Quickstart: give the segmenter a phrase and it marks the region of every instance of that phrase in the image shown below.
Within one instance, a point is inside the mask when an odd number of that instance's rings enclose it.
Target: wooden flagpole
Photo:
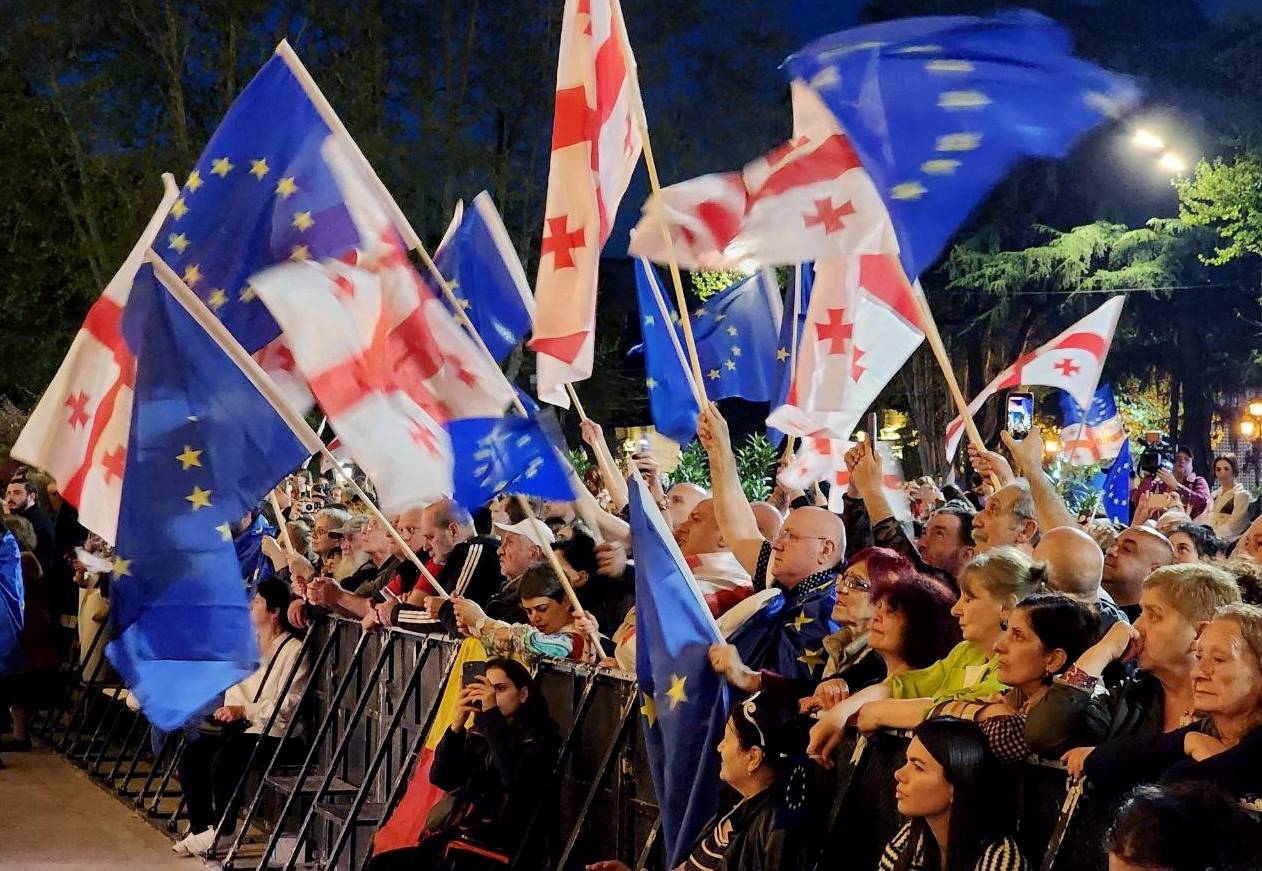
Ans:
[[[957,380],[934,318],[922,289],[917,282],[913,281],[911,294],[925,330],[926,338],[939,365],[948,387],[960,413],[969,439],[978,450],[985,450],[984,442],[977,427]]]
[[[147,256],[160,282],[238,367],[282,419],[310,453],[318,453],[330,460],[344,482],[369,508],[378,521],[382,523],[398,546],[437,592],[445,598],[450,597],[390,522],[358,485],[342,468],[310,426],[289,404],[283,394],[268,375],[178,275],[151,248]]]
[[[790,387],[796,381],[799,338],[798,324],[802,301],[802,274],[803,264],[797,263],[794,269],[794,279],[792,299],[791,345],[789,349],[790,379]],[[792,434],[786,433],[786,442],[783,457],[787,460],[793,453],[795,438]]]

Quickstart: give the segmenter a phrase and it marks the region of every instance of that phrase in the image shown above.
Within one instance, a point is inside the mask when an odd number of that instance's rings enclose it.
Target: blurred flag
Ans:
[[[783,404],[770,413],[767,424],[793,436],[847,439],[878,395],[925,337],[913,292],[895,254],[833,257],[816,262],[814,284],[796,362],[796,375]]]
[[[1064,451],[1072,465],[1091,465],[1117,456],[1126,440],[1123,420],[1115,402],[1111,386],[1107,383],[1099,386],[1090,404],[1085,410],[1067,393],[1061,393],[1062,427],[1060,437],[1064,447]]]
[[[20,638],[24,623],[24,589],[19,548],[14,535],[6,529],[0,535],[0,676],[15,672],[25,664],[21,648]]]
[[[1028,11],[1011,11],[989,17],[947,16],[899,19],[854,28],[816,40],[785,61],[788,72],[814,90],[839,121],[888,208],[907,275],[916,276],[933,264],[949,239],[990,190],[1021,157],[1063,156],[1081,134],[1135,106],[1140,94],[1134,82],[1073,57],[1067,32],[1053,21]]]
[[[1114,460],[1105,480],[1102,499],[1106,514],[1110,520],[1130,525],[1130,498],[1132,467],[1129,440],[1123,437],[1119,452]]]
[[[1093,399],[1124,301],[1124,296],[1119,295],[1110,299],[1098,308],[1034,351],[1025,355],[997,375],[969,405],[969,414],[974,415],[986,399],[1002,391],[1018,388],[1023,385],[1036,385],[1054,387],[1065,391],[1079,406],[1087,406]],[[946,454],[949,461],[954,455],[964,430],[962,418],[957,417],[948,424]]]
[[[475,345],[412,267],[380,204],[340,141],[330,137],[322,151],[349,208],[363,245],[351,264],[338,259],[311,260],[274,267],[253,277],[253,288],[285,330],[295,361],[348,453],[376,486],[382,509],[389,512],[451,494],[452,455],[443,424],[455,417],[499,416],[512,399],[512,390],[501,372]]]
[[[181,726],[224,690],[254,672],[259,657],[233,537],[234,528],[284,475],[301,465],[310,453],[230,358],[158,282],[150,265],[140,270],[123,315],[122,332],[136,360],[135,395],[110,594],[111,641],[106,653],[154,726],[168,731]]]
[[[675,256],[680,266],[689,269],[751,269],[753,265],[787,265],[843,254],[897,252],[898,246],[884,206],[851,143],[813,92],[796,82],[793,86],[794,138],[745,166],[742,171],[707,175],[669,186],[645,205],[643,218],[632,232],[629,252],[665,263],[668,253],[662,238],[661,225],[664,221],[673,236]]]
[[[642,699],[643,732],[659,809],[669,868],[680,866],[719,809],[720,791],[718,744],[724,735],[728,713],[728,691],[725,681],[709,666],[708,647],[723,640],[665,521],[642,480],[636,475],[630,483],[630,524],[636,547],[636,628],[637,677]]]
[[[460,458],[453,471],[455,501],[471,510],[475,510],[505,492],[568,502],[575,498],[566,461],[561,458],[538,422],[530,417],[505,416],[496,418],[469,418],[450,421],[447,427],[454,455]]]
[[[136,275],[179,193],[170,175],[164,175],[167,193],[131,252],[88,313],[65,358],[11,450],[12,457],[50,473],[56,481],[64,499],[79,510],[79,523],[111,543],[115,540],[131,419],[135,360],[121,333],[122,313]]]
[[[849,473],[844,456],[857,442],[825,438],[804,438],[793,458],[778,474],[777,480],[785,486],[794,489],[805,490],[818,481],[829,482],[829,510],[839,514],[844,510],[843,496],[849,484]],[[883,469],[882,489],[896,519],[910,522],[912,516],[904,482],[901,464],[887,443],[877,441],[877,449]]]
[[[635,68],[618,0],[566,0],[562,17],[549,180],[535,300],[537,307],[530,348],[538,352],[537,370],[538,396],[546,402],[568,407],[564,384],[591,377],[592,369],[599,255],[610,233],[615,214],[640,155],[642,144],[633,101],[638,99]]]
[[[708,298],[689,315],[708,398],[714,400],[733,396],[764,403],[774,396],[778,376],[776,354],[782,317],[782,301],[773,276],[761,270]],[[682,445],[691,440],[696,431],[697,405],[691,386],[691,371],[683,354],[683,335],[676,312],[668,307],[655,267],[640,257],[636,272],[647,387],[656,429]]]
[[[786,402],[791,385],[795,358],[801,338],[805,333],[806,318],[814,279],[814,263],[800,263],[795,265],[785,302],[789,315],[782,318],[779,339],[776,350],[776,386],[770,406],[773,411]],[[781,444],[786,434],[770,425],[766,434],[773,444]],[[796,312],[796,319],[791,315]]]
[[[484,191],[476,196],[468,211],[458,202],[452,224],[434,256],[435,265],[451,285],[457,300],[497,362],[502,362],[530,329],[534,305],[523,268],[490,195]]]

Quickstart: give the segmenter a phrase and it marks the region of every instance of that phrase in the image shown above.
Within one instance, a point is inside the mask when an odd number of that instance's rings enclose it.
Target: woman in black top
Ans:
[[[740,795],[739,803],[707,827],[689,855],[675,871],[775,871],[804,868],[807,857],[813,855],[808,815],[795,812],[814,807],[806,794],[805,767],[794,765],[793,758],[805,744],[805,730],[800,727],[794,712],[764,694],[755,694],[734,706],[718,749],[721,760],[720,778]],[[587,871],[631,871],[620,861],[602,861],[587,866]]]
[[[516,867],[531,870],[550,867],[547,844],[533,835],[547,829],[547,820],[531,826],[549,796],[550,778],[559,750],[560,739],[545,702],[524,666],[513,660],[498,658],[487,661],[486,674],[463,688],[450,726],[436,749],[430,773],[430,782],[447,793],[445,814],[431,821],[416,847],[378,854],[367,866],[374,871],[421,868],[436,871],[476,871],[509,866],[518,850],[523,854]]]

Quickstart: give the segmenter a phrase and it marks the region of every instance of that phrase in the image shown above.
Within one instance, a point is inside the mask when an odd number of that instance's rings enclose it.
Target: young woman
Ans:
[[[213,712],[211,719],[219,728],[190,737],[181,758],[179,774],[190,818],[190,834],[172,847],[180,855],[200,855],[209,850],[216,838],[216,826],[222,818],[232,828],[241,801],[236,789],[257,744],[256,761],[266,761],[274,753],[295,712],[308,682],[309,665],[300,659],[302,642],[286,617],[290,599],[289,588],[275,577],[262,579],[251,602],[251,618],[260,650],[260,666],[254,673],[225,692],[224,705]],[[295,675],[283,697],[281,693],[291,672]]]
[[[734,706],[717,750],[721,760],[720,778],[739,795],[738,804],[707,827],[687,858],[675,871],[775,871],[805,867],[806,858],[813,855],[808,824],[789,821],[782,808],[792,758],[799,750],[802,735],[794,720],[795,712],[761,692]],[[631,871],[620,861],[602,861],[587,866],[587,871]]]
[[[895,676],[851,696],[828,711],[812,729],[808,753],[819,763],[828,767],[848,721],[858,713],[858,727],[867,732],[881,727],[914,728],[939,702],[992,696],[1008,688],[998,680],[994,647],[1000,636],[1003,615],[1024,598],[1044,585],[1044,572],[1026,554],[1012,547],[996,547],[969,561],[960,578],[961,595],[951,612],[958,620],[963,640],[942,659],[927,667]]]
[[[1206,718],[1166,733],[1109,742],[1097,748],[1087,759],[1086,772],[1089,782],[1132,783],[1200,781],[1212,783],[1243,800],[1262,798],[1262,607],[1234,603],[1220,608],[1200,632],[1195,645],[1193,677],[1193,708]]]
[[[998,679],[1010,688],[998,697],[974,701],[952,701],[939,707],[941,713],[971,719],[979,723],[995,755],[1004,762],[1022,762],[1031,752],[1024,735],[1028,713],[1043,700],[1055,676],[1063,672],[1099,638],[1099,619],[1093,610],[1067,596],[1056,593],[1038,593],[1023,599],[1007,616],[1002,633],[994,648],[998,664]],[[1063,738],[1061,751],[1077,743]]]
[[[1215,484],[1208,507],[1195,518],[1195,522],[1213,527],[1216,536],[1228,542],[1236,541],[1249,525],[1248,513],[1252,498],[1248,490],[1236,480],[1238,473],[1237,461],[1233,454],[1224,454],[1216,457],[1214,465]]]
[[[907,750],[907,761],[895,774],[898,813],[909,819],[886,847],[878,866],[879,871],[1024,871],[1029,868],[1014,838],[1016,797],[1015,784],[1006,768],[990,753],[985,738],[976,724],[953,717],[931,718],[917,726]]]
[[[1115,623],[1101,640],[1083,653],[1063,676],[1056,678],[1044,701],[1029,713],[1025,737],[1035,754],[1053,756],[1066,740],[1082,743],[1062,755],[1073,777],[1080,777],[1097,744],[1171,732],[1193,721],[1192,670],[1195,663],[1192,651],[1199,625],[1211,618],[1218,607],[1240,601],[1235,583],[1225,571],[1203,564],[1165,566],[1154,571],[1145,579],[1140,601],[1142,612],[1135,624]],[[1139,670],[1110,690],[1102,680],[1106,667],[1118,662],[1136,661]],[[1123,776],[1116,785],[1109,782],[1113,766],[1101,766],[1090,774],[1094,786],[1119,792],[1132,782]]]
[[[451,725],[437,747],[430,773],[431,784],[449,793],[450,805],[446,814],[423,833],[416,847],[379,854],[370,861],[368,869],[429,869],[433,871],[463,871],[509,865],[518,851],[522,851],[521,868],[547,867],[547,843],[534,838],[524,843],[542,802],[550,795],[550,776],[559,751],[560,739],[545,702],[525,667],[515,660],[496,658],[486,662],[486,673],[463,687]],[[546,828],[546,820],[535,829]]]

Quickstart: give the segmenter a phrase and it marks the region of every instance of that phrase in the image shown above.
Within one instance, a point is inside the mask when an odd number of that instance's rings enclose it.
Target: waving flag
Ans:
[[[352,264],[332,259],[280,265],[253,277],[253,288],[283,327],[298,369],[306,378],[349,455],[376,484],[383,510],[395,511],[450,494],[452,460],[444,423],[456,417],[499,416],[512,398],[512,389],[497,367],[481,353],[411,266],[381,207],[340,141],[330,137],[322,153],[342,190],[363,247]]]
[[[506,416],[497,418],[469,418],[448,422],[447,427],[454,453],[460,460],[454,467],[454,499],[470,510],[483,506],[496,496],[506,492],[569,502],[575,498],[567,467],[536,419],[518,416]]]
[[[1017,10],[988,17],[946,16],[902,19],[853,28],[815,41],[786,60],[787,72],[810,85],[836,117],[888,208],[898,239],[906,274],[916,277],[933,264],[952,235],[991,189],[1020,158],[1063,156],[1081,134],[1134,106],[1140,94],[1133,82],[1072,56],[1068,33],[1053,21],[1031,12]]]
[[[551,160],[542,243],[535,298],[537,306],[531,348],[538,352],[537,379],[540,399],[568,407],[564,384],[590,377],[592,371],[597,277],[600,252],[610,233],[615,214],[641,152],[640,130],[634,119],[635,69],[618,0],[566,0],[562,18]]]
[[[1119,295],[1110,299],[1094,311],[1071,326],[1049,342],[1029,353],[1001,372],[969,404],[970,414],[974,416],[984,401],[999,392],[1018,388],[1022,385],[1038,385],[1058,388],[1067,392],[1076,403],[1085,407],[1093,399],[1125,298]],[[964,429],[962,418],[958,417],[948,423],[946,452],[948,459],[954,456]]]
[[[107,654],[153,725],[167,731],[181,726],[224,690],[256,670],[258,653],[232,529],[283,476],[306,461],[309,452],[240,370],[158,282],[148,264],[139,272],[124,313],[122,331],[137,361],[128,457],[128,473],[124,481],[110,594],[112,639]]]
[[[1114,460],[1105,480],[1103,494],[1103,504],[1107,517],[1113,521],[1129,525],[1131,512],[1130,501],[1131,477],[1133,470],[1129,440],[1123,437],[1119,452]]]
[[[788,488],[805,490],[816,482],[825,481],[829,483],[829,510],[841,514],[844,509],[843,497],[849,484],[849,474],[844,455],[856,442],[825,438],[803,439],[793,458],[778,474],[777,480]],[[888,444],[877,441],[877,451],[883,466],[882,490],[896,520],[907,521],[912,519],[908,497],[903,487],[904,481],[901,465]]]
[[[792,283],[786,296],[786,302],[790,315],[795,312],[797,317],[787,316],[782,318],[779,339],[775,353],[776,361],[776,388],[771,400],[771,409],[776,409],[787,401],[795,366],[795,357],[801,338],[805,334],[807,313],[814,281],[814,263],[802,263],[795,265]],[[769,424],[767,434],[772,443],[778,445],[783,441],[785,434]]]
[[[476,196],[468,211],[459,203],[447,234],[434,256],[434,261],[451,285],[458,302],[497,361],[502,362],[530,329],[534,304],[521,263],[489,194],[484,191]]]
[[[769,415],[767,424],[794,436],[847,439],[885,386],[924,338],[924,332],[910,286],[895,254],[835,257],[816,262],[814,284],[798,351],[795,379],[783,404]]]
[[[644,217],[633,231],[629,252],[663,263],[668,258],[660,226],[664,222],[672,234],[676,258],[681,266],[691,269],[749,268],[749,264],[775,265],[794,264],[840,254],[895,252],[899,249],[880,197],[848,139],[812,92],[796,83],[793,88],[794,138],[746,166],[743,171],[703,176],[664,188],[660,199],[647,202]]]
[[[0,536],[0,677],[21,668],[24,663],[20,642],[20,638],[24,623],[24,590],[20,554],[17,542],[12,533],[5,529]]]
[[[707,395],[711,400],[737,396],[753,401],[769,401],[774,395],[778,377],[776,351],[783,310],[779,291],[768,274],[761,271],[710,297],[690,315]],[[682,351],[683,338],[676,311],[668,310],[656,270],[645,258],[638,260],[636,275],[648,393],[656,429],[684,445],[696,434],[697,404],[691,385],[691,373]]]
[[[179,194],[170,175],[164,176],[168,191],[131,252],[90,310],[58,371],[12,447],[11,456],[52,474],[65,500],[78,509],[80,524],[112,543],[116,532],[131,420],[135,360],[121,333],[122,313],[136,275],[165,218]]]
[[[1061,441],[1072,465],[1089,465],[1117,456],[1126,440],[1123,418],[1116,405],[1111,387],[1108,383],[1099,386],[1089,406],[1084,409],[1067,393],[1060,394],[1062,417]]]
[[[670,868],[679,867],[719,808],[719,759],[715,750],[725,730],[728,713],[728,691],[725,681],[709,666],[708,647],[723,640],[666,523],[638,475],[630,483],[630,523],[636,547],[636,631],[637,677],[642,699],[643,731],[661,818],[668,862]]]

